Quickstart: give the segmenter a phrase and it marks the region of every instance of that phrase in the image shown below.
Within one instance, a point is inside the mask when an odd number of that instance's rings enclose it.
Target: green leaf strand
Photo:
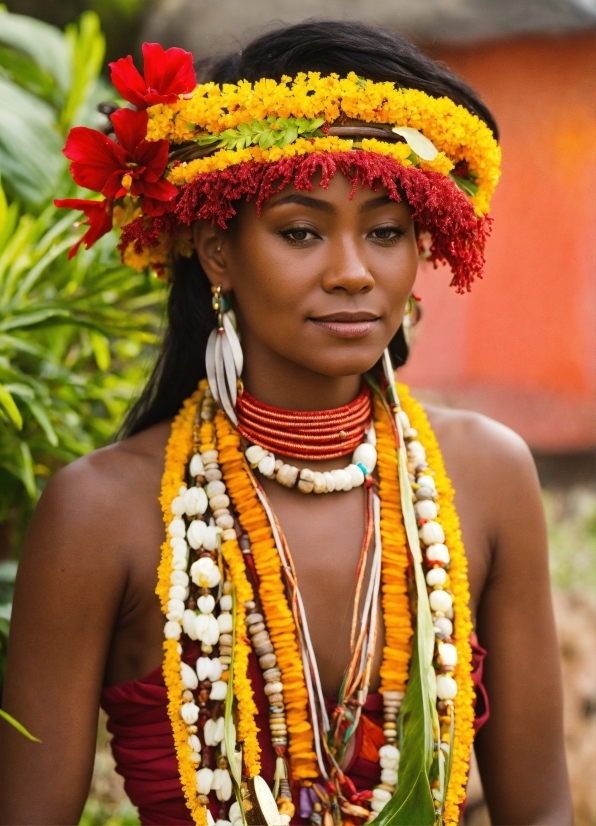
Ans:
[[[241,123],[235,128],[227,129],[217,135],[211,135],[199,136],[195,141],[201,146],[208,146],[217,142],[218,148],[232,149],[239,150],[258,145],[262,149],[266,149],[276,146],[282,147],[294,142],[299,137],[310,139],[324,135],[320,128],[325,122],[324,118],[309,119],[305,118],[278,118],[270,117],[262,121],[254,120],[250,123]]]
[[[5,720],[18,731],[29,740],[35,742],[40,743],[43,742],[33,735],[20,723],[12,716],[2,709],[0,709],[0,717]]]

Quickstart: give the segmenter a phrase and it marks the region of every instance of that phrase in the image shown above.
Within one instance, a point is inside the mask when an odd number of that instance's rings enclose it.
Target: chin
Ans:
[[[333,378],[345,376],[351,376],[368,372],[375,366],[381,357],[383,351],[376,348],[372,351],[368,348],[363,348],[358,351],[353,349],[341,355],[334,353],[325,358],[325,354],[317,353],[318,357],[314,362],[310,360],[304,366],[316,373]]]

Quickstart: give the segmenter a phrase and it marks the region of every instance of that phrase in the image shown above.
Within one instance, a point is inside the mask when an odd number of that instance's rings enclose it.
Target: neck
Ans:
[[[344,376],[329,376],[320,374],[298,365],[274,353],[252,337],[245,344],[243,340],[244,360],[243,381],[246,388],[253,397],[264,403],[281,409],[298,411],[321,410],[337,408],[347,404],[357,397],[360,390],[362,379],[360,374]]]

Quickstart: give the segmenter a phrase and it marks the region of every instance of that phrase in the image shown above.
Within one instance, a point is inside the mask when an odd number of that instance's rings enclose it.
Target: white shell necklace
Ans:
[[[366,436],[367,440],[358,446],[352,456],[352,462],[342,469],[320,472],[306,468],[300,469],[275,457],[274,453],[268,451],[258,445],[250,445],[245,452],[245,456],[252,469],[257,469],[265,477],[276,480],[280,484],[289,488],[296,488],[303,493],[313,493],[320,494],[338,491],[347,491],[364,484],[365,478],[375,470],[377,459],[377,452],[375,446],[374,428],[372,426]]]

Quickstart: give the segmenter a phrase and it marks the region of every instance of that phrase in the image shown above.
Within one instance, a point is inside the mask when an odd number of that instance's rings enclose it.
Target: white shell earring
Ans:
[[[221,406],[232,423],[237,426],[237,419],[234,409],[237,399],[239,379],[243,368],[243,356],[237,329],[236,319],[228,299],[222,294],[221,285],[212,288],[212,306],[217,315],[218,324],[209,336],[206,353],[206,364],[207,376],[210,390],[214,398]]]

